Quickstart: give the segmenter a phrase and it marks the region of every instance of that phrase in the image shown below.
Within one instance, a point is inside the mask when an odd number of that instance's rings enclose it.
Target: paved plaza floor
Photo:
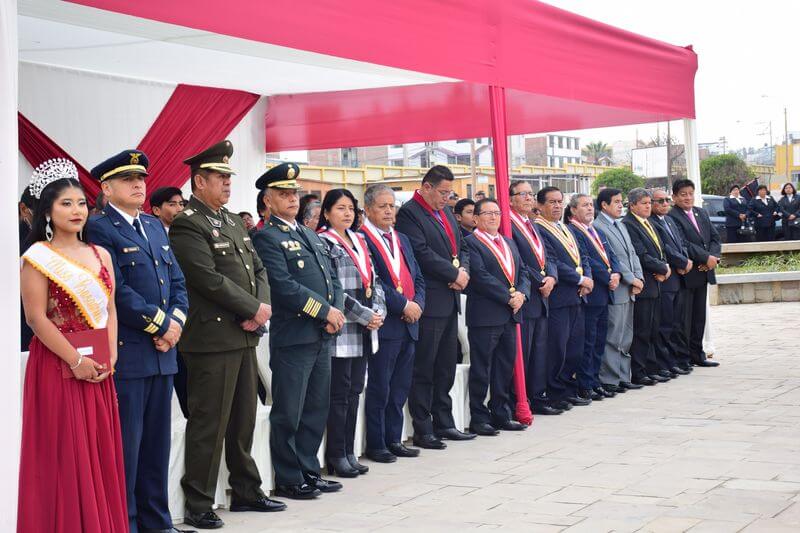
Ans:
[[[793,303],[717,306],[711,313],[718,368],[697,368],[691,375],[572,410],[558,417],[539,416],[527,431],[449,444],[446,451],[424,451],[421,457],[386,465],[363,461],[372,468],[366,476],[344,482],[344,491],[309,502],[288,501],[289,510],[274,514],[220,512],[229,533],[280,531],[455,531],[495,529],[532,532],[681,531],[702,532],[767,531],[800,533],[800,305]]]

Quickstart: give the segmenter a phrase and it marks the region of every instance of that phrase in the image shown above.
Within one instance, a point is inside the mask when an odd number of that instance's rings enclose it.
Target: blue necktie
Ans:
[[[143,229],[139,220],[138,217],[133,220],[133,227],[142,238],[142,239],[146,241],[147,240],[144,234]]]

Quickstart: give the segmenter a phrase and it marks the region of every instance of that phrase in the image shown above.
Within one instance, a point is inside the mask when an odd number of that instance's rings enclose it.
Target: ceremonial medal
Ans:
[[[303,269],[304,267],[304,261],[302,260],[298,260],[297,264],[298,268]]]
[[[581,275],[583,275],[584,272],[582,267],[578,266],[577,268],[576,266],[576,272]]]
[[[368,299],[372,297],[372,289],[369,285],[365,290],[365,295]]]
[[[516,291],[515,287],[513,286],[512,285],[509,289],[509,293],[513,295]]]
[[[215,237],[219,237],[220,235],[219,231],[216,229],[212,229],[212,235]]]
[[[546,273],[544,269],[542,269],[541,271],[540,269],[540,273],[542,276],[546,276]]]
[[[452,261],[453,266],[457,268],[461,267],[460,266],[460,262],[458,258],[459,257],[454,257]]]
[[[401,285],[397,285],[396,290],[399,294],[403,294],[403,289]]]

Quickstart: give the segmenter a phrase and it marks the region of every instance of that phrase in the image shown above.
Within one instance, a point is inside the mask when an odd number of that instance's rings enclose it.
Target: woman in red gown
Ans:
[[[74,164],[64,160],[50,160],[37,167],[30,187],[38,201],[30,238],[32,245],[23,257],[21,287],[26,319],[35,335],[31,343],[24,384],[21,456],[19,490],[18,533],[111,533],[128,531],[123,461],[116,393],[111,375],[116,358],[116,315],[113,292],[113,270],[108,252],[83,242],[82,231],[88,216],[87,201],[79,184]],[[110,368],[78,352],[62,334],[107,327],[111,357]],[[62,375],[62,368],[67,368],[67,378]]]

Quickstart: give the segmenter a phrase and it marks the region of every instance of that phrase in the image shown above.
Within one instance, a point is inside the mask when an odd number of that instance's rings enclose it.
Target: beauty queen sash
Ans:
[[[84,266],[61,254],[49,245],[41,242],[32,245],[21,258],[38,271],[56,284],[69,295],[91,327],[95,329],[105,328],[108,320],[108,305],[110,293],[106,286],[99,277]]]

